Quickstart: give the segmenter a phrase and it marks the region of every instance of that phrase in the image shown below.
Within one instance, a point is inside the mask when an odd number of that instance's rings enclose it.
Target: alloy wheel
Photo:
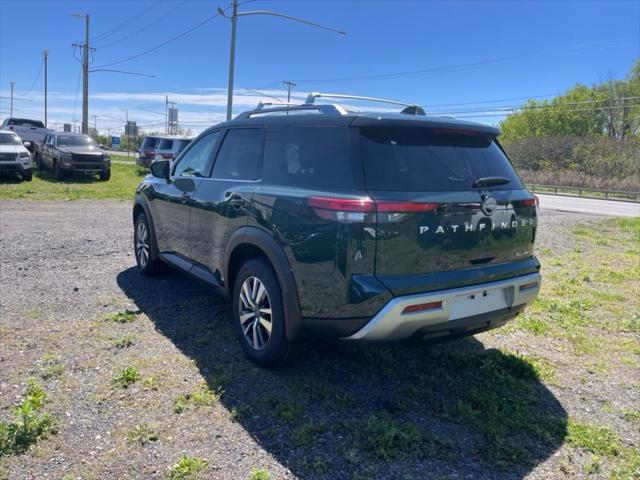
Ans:
[[[257,277],[252,276],[245,279],[240,291],[239,314],[239,319],[243,334],[251,347],[256,350],[260,350],[265,347],[271,335],[272,327],[272,315],[271,304],[267,290],[265,286]]]
[[[143,268],[147,265],[149,257],[149,237],[147,228],[144,222],[139,222],[136,231],[136,243],[135,247],[136,253],[140,266]]]

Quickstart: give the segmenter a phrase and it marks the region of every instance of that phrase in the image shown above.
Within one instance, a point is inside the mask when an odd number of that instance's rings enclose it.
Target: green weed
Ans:
[[[132,366],[130,366],[124,369],[113,378],[112,383],[117,387],[125,389],[139,381],[141,377],[136,368]]]
[[[250,473],[246,480],[270,480],[271,478],[271,474],[266,470],[265,469],[253,468]]]
[[[193,457],[183,456],[176,464],[171,467],[168,478],[171,480],[193,480],[201,478],[201,474],[203,474],[207,467],[207,462],[202,459]]]
[[[129,323],[135,321],[137,317],[142,311],[137,310],[133,311],[128,309],[123,311],[113,313],[106,315],[105,320],[112,322],[119,323]]]
[[[132,334],[126,334],[121,336],[114,339],[112,343],[115,348],[122,349],[130,347],[134,342],[133,340],[134,338]]]
[[[43,389],[35,380],[31,379],[28,383],[25,399],[19,404],[12,408],[14,420],[10,422],[0,421],[0,456],[18,454],[26,450],[29,446],[55,432],[55,417],[48,413],[43,411],[46,400],[46,395]]]
[[[580,448],[584,449],[593,454],[604,455],[610,457],[619,456],[621,447],[619,437],[612,431],[608,428],[603,426],[595,426],[573,420],[569,420],[567,427],[567,432],[566,441],[570,444]]]

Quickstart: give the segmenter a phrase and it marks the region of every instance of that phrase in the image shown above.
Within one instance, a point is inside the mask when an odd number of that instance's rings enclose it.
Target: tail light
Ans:
[[[538,207],[539,205],[539,199],[537,195],[532,196],[534,197],[528,199],[522,200],[522,204],[523,206],[532,207]]]
[[[354,198],[308,197],[306,202],[315,212],[320,218],[337,221],[352,222],[364,222],[366,214],[378,213],[378,221],[383,222],[396,222],[404,218],[407,214],[414,213],[434,211],[438,208],[439,204],[435,203],[425,203],[406,201],[384,200],[379,200],[375,201],[368,197]]]
[[[174,157],[173,154],[169,153],[171,154],[161,154],[162,158],[165,159],[172,159]]]

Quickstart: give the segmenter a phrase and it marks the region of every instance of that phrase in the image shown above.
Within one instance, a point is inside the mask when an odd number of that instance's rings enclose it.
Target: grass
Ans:
[[[219,394],[209,389],[206,389],[186,394],[180,394],[173,403],[173,411],[178,414],[182,413],[191,406],[198,407],[211,407],[219,398]]]
[[[120,388],[125,389],[131,386],[137,382],[141,379],[141,377],[136,368],[132,366],[129,366],[121,371],[114,377],[112,381],[113,385]]]
[[[569,420],[567,427],[567,434],[566,441],[570,444],[583,449],[593,454],[614,457],[620,455],[621,451],[621,443],[619,437],[607,427],[601,426],[596,426],[580,422],[573,420]]]
[[[126,309],[126,310],[118,312],[107,314],[104,320],[117,323],[129,323],[135,321],[136,319],[142,312],[138,310],[130,310]]]
[[[63,374],[65,369],[58,359],[53,353],[49,352],[43,358],[43,368],[41,373],[41,377],[46,380],[59,377]]]
[[[40,439],[45,438],[55,431],[56,420],[54,416],[44,411],[46,400],[46,395],[42,387],[35,380],[29,379],[26,394],[24,400],[12,408],[13,421],[0,421],[0,458],[4,455],[13,455],[21,453],[26,450]]]
[[[168,477],[169,480],[194,480],[202,478],[207,468],[207,462],[202,459],[194,457],[183,456],[176,464],[171,467]]]
[[[56,200],[101,199],[120,199],[131,200],[139,183],[145,174],[134,164],[122,164],[114,163],[111,168],[112,175],[110,180],[105,182],[99,180],[97,176],[81,175],[71,176],[61,181],[56,181],[50,171],[35,171],[32,182],[24,182],[5,177],[0,177],[0,200],[9,199]]]
[[[125,334],[121,336],[114,339],[113,338],[112,344],[115,348],[122,349],[127,348],[133,345],[134,341],[134,338],[132,334]]]
[[[271,480],[271,474],[266,470],[265,469],[253,468],[250,473],[246,480]]]
[[[131,430],[126,434],[126,438],[129,442],[138,444],[142,446],[146,445],[159,439],[159,436],[155,429],[146,424],[138,424]]]

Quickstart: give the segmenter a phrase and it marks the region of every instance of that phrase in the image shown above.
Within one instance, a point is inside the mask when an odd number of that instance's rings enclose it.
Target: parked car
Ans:
[[[30,152],[34,152],[34,143],[42,143],[46,134],[52,131],[47,129],[46,129],[42,121],[11,117],[5,119],[0,127],[0,129],[14,131],[20,138]]]
[[[533,253],[537,227],[537,199],[526,189],[497,140],[497,128],[448,118],[427,117],[421,107],[408,105],[401,113],[347,111],[337,105],[316,105],[313,93],[302,106],[260,107],[202,132],[174,162],[156,160],[137,190],[133,210],[135,256],[139,270],[146,275],[160,274],[168,265],[203,280],[232,298],[234,327],[245,354],[260,366],[281,364],[299,339],[317,336],[364,342],[434,341],[475,334],[502,325],[520,314],[537,296],[541,283],[540,265]]]
[[[47,135],[41,151],[36,160],[38,169],[48,169],[52,171],[57,179],[61,179],[69,172],[80,172],[90,174],[98,174],[101,180],[106,181],[110,179],[111,173],[111,165],[109,155],[105,152],[101,151],[95,141],[89,136],[84,134],[64,132],[55,132]]]
[[[32,164],[31,155],[19,137],[15,132],[8,130],[0,130],[0,173],[18,173],[23,180],[32,181]]]
[[[157,146],[160,142],[161,138],[157,136],[145,136],[140,147],[138,151],[139,155],[136,161],[138,165],[145,167],[149,167],[151,163],[155,160]]]
[[[155,156],[154,160],[172,160],[177,157],[182,150],[191,142],[192,138],[178,137],[161,137],[156,145]]]

